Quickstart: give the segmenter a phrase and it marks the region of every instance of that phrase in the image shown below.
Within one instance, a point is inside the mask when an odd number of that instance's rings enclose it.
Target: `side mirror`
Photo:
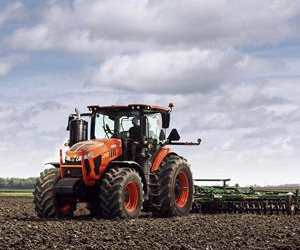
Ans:
[[[163,141],[167,138],[166,137],[165,133],[163,129],[161,129],[159,136],[159,141]]]
[[[180,136],[177,130],[176,129],[172,129],[172,130],[169,135],[167,139],[170,141],[178,141],[180,140]]]
[[[165,113],[161,113],[162,117],[162,128],[167,129],[165,128],[169,128],[170,122],[170,113],[168,112],[163,112]]]

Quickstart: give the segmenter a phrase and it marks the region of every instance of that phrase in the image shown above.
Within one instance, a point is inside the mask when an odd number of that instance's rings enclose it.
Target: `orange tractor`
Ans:
[[[193,182],[191,170],[186,160],[170,149],[167,145],[200,145],[200,138],[196,143],[190,142],[179,142],[180,136],[175,128],[166,139],[166,130],[169,126],[173,104],[169,103],[169,108],[157,106],[134,104],[126,106],[88,106],[89,112],[81,114],[78,110],[69,116],[67,129],[70,133],[70,138],[67,144],[68,148],[64,158],[60,149],[60,162],[50,163],[53,167],[42,172],[35,185],[34,196],[34,204],[37,215],[42,218],[59,217],[72,217],[78,202],[85,202],[92,215],[103,218],[111,219],[116,217],[129,219],[138,217],[142,211],[151,211],[156,216],[163,217],[187,215],[191,209],[193,197]],[[90,127],[86,121],[90,119]]]

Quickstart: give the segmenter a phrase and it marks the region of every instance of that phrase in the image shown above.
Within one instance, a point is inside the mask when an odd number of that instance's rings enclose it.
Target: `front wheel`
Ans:
[[[128,168],[111,168],[105,175],[102,181],[100,189],[100,202],[99,215],[107,219],[117,218],[116,217],[124,219],[133,219],[138,217],[141,212],[144,199],[143,185],[141,179],[139,175],[134,169]]]
[[[191,171],[189,165],[186,160],[176,155],[171,155],[166,158],[162,163],[158,171],[158,177],[160,186],[158,200],[157,199],[158,207],[154,211],[155,215],[160,217],[183,216],[187,215],[190,211],[192,206],[193,192],[193,180]]]
[[[54,189],[56,184],[60,178],[60,174],[59,169],[51,168],[52,169],[47,169],[42,172],[37,180],[35,184],[33,193],[34,197],[34,201],[33,201],[37,215],[42,218],[50,218],[57,217],[59,218],[72,217],[75,209],[76,204],[71,198],[61,197],[60,198],[55,195]]]

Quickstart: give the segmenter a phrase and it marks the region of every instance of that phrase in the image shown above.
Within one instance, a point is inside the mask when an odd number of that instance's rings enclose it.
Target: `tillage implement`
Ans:
[[[222,181],[224,185],[218,186],[203,186],[195,185],[193,209],[193,212],[212,213],[245,213],[268,214],[287,214],[292,215],[300,212],[300,203],[299,190],[294,191],[294,192],[278,191],[256,190],[252,187],[245,189],[234,187],[230,187],[225,184],[231,179],[195,179],[194,182]]]

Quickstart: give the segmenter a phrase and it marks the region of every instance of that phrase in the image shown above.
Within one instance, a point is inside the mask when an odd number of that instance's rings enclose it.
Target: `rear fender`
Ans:
[[[142,168],[137,162],[133,161],[111,161],[107,167],[105,172],[107,172],[113,167],[124,167],[131,168],[137,171],[141,177],[143,184],[144,193],[147,194],[148,188],[146,178],[142,169]]]

